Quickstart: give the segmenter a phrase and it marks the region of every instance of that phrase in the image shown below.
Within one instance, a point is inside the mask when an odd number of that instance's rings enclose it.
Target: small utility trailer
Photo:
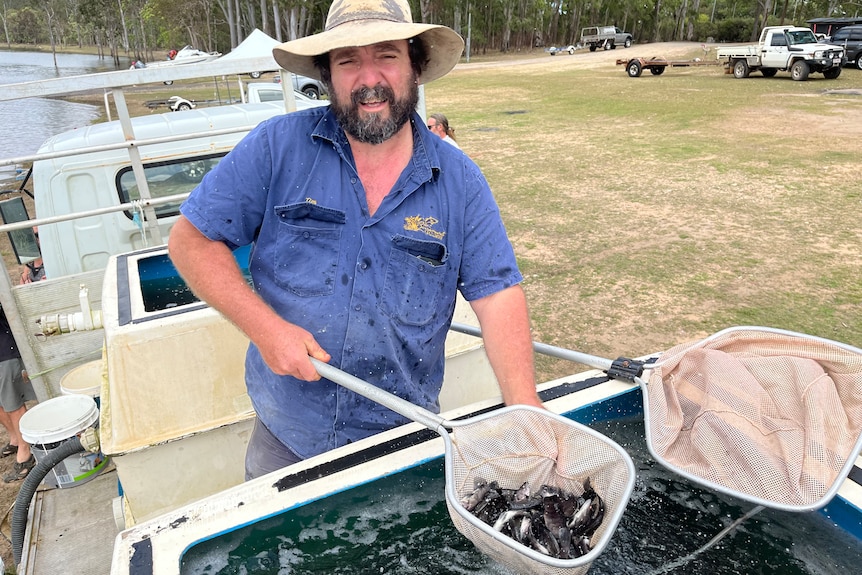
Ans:
[[[670,60],[660,57],[645,58],[640,57],[625,59],[616,59],[616,65],[624,65],[629,77],[639,77],[645,69],[649,70],[652,75],[661,75],[667,67],[717,66],[722,63],[717,60],[705,60],[700,58],[696,58],[692,60]]]
[[[571,55],[575,53],[575,51],[584,47],[580,44],[575,45],[571,45],[558,47],[551,47],[546,50],[549,54],[553,56],[559,53],[567,53]]]

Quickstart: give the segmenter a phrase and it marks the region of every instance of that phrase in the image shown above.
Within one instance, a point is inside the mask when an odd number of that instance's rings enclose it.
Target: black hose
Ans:
[[[11,540],[15,567],[21,562],[27,519],[31,501],[39,485],[52,469],[66,458],[77,453],[85,451],[78,436],[66,440],[56,448],[47,453],[27,475],[24,480],[15,501],[11,527]]]

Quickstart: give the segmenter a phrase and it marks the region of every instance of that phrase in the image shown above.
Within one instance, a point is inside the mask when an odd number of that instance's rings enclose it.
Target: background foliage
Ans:
[[[471,54],[517,51],[578,43],[583,26],[615,25],[633,34],[637,43],[680,40],[737,42],[753,40],[764,24],[803,23],[814,17],[858,16],[862,9],[862,1],[814,0],[410,0],[415,21],[448,25],[469,39]],[[322,29],[332,0],[2,0],[1,15],[5,45],[49,45],[53,47],[98,46],[101,53],[144,60],[163,59],[167,50],[188,44],[203,50],[227,53],[257,27],[281,41],[308,35]]]

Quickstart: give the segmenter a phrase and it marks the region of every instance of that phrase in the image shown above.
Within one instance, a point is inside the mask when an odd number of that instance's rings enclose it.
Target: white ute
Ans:
[[[760,71],[764,77],[774,77],[778,71],[789,71],[794,81],[806,81],[811,72],[822,73],[826,79],[835,79],[839,77],[844,60],[844,49],[838,46],[819,43],[812,29],[801,27],[773,26],[764,28],[757,44],[722,48],[717,49],[717,58],[724,63],[727,74],[732,73],[737,78],[747,78],[752,71]]]

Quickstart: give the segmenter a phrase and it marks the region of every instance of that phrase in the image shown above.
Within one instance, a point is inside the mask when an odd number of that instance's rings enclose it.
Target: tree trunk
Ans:
[[[148,45],[145,32],[143,19],[139,17],[139,22],[141,30],[140,53],[139,55],[137,49],[135,52],[136,59],[143,59],[143,55],[147,53]]]
[[[511,37],[511,25],[513,14],[513,7],[510,2],[503,6],[505,24],[503,29],[500,47],[500,51],[505,53],[509,52]]]
[[[694,19],[689,21],[688,29],[686,35],[686,41],[693,41],[695,32],[694,27]],[[692,8],[692,12],[696,15],[699,14],[700,8],[701,0],[694,0]]]
[[[549,19],[546,37],[550,42],[556,43],[557,39],[559,23],[559,14],[560,12],[559,8],[560,0],[557,0],[551,3],[552,10],[550,19]]]
[[[299,24],[298,19],[298,14],[299,8],[296,6],[291,6],[286,16],[287,22],[287,35],[288,41],[297,39],[298,37]]]
[[[567,38],[564,44],[569,45],[573,45],[577,43],[578,39],[578,35],[577,24],[580,17],[580,11],[577,7],[571,11],[570,23],[569,28],[569,33]]]
[[[47,5],[45,11],[46,11],[47,23],[48,34],[55,68],[55,72],[59,70],[57,60],[55,39],[54,30],[54,20],[52,12],[50,8]]]
[[[7,6],[5,2],[3,4],[3,12],[2,17],[4,33],[6,39],[7,47],[11,49],[11,41],[8,29],[7,16]]]
[[[752,31],[751,41],[754,42],[758,40],[762,28],[767,24],[769,15],[771,8],[771,0],[764,0],[761,4],[759,1],[757,5],[758,11],[755,18],[755,24]],[[762,11],[758,10],[762,6]]]
[[[272,4],[274,27],[274,36],[277,41],[282,42],[281,20],[280,9],[279,5],[277,0],[272,0]]]
[[[228,0],[225,2],[222,0],[216,0],[216,3],[226,19],[230,36],[231,49],[235,48],[238,44],[236,30],[235,18],[233,11],[233,0]]]
[[[123,35],[123,47],[126,52],[130,51],[129,50],[129,39],[126,21],[124,11],[122,5],[122,0],[117,0],[120,18],[122,27]]]
[[[267,0],[260,0],[261,25],[260,28],[263,32],[272,35],[269,28],[268,13]]]
[[[303,4],[300,9],[299,17],[298,24],[299,22],[298,31],[300,37],[308,36],[311,32],[312,24],[313,26],[312,18],[309,13],[306,4]]]
[[[246,25],[243,31],[242,38],[247,37],[250,32],[257,27],[256,14],[254,2],[248,1],[246,5],[247,21]]]
[[[674,39],[681,40],[684,38],[685,29],[688,19],[687,17],[688,13],[688,0],[684,0],[680,8],[679,23],[677,30],[676,38]]]

